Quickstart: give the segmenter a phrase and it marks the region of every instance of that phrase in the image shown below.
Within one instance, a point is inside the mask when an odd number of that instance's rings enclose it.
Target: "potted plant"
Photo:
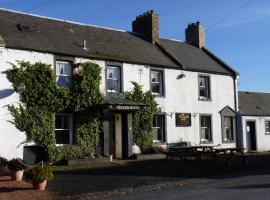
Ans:
[[[4,175],[6,172],[6,168],[8,164],[8,160],[6,158],[2,157],[0,157],[0,175]]]
[[[12,180],[21,181],[23,176],[23,172],[26,167],[25,166],[23,163],[22,159],[16,158],[17,159],[13,159],[8,162],[7,167],[10,171],[11,178]]]
[[[39,190],[44,191],[46,187],[47,181],[49,181],[53,179],[53,174],[52,170],[50,166],[45,164],[46,165],[39,166],[34,168],[30,170],[29,174],[29,178],[32,180],[33,188]]]

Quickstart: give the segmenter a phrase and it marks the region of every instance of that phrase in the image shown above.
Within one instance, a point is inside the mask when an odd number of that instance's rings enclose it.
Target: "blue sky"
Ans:
[[[270,92],[270,0],[264,0],[225,0],[135,0],[55,0],[50,3],[35,9],[30,12],[37,14],[69,20],[126,30],[131,30],[131,23],[134,18],[145,11],[152,9],[159,14],[160,20],[160,36],[166,38],[185,40],[184,35],[184,31],[188,23],[194,22],[198,20],[206,27],[206,47],[239,72],[241,76],[239,86],[239,90]],[[26,11],[46,1],[47,0],[0,0],[0,7],[22,11]],[[246,4],[248,2],[247,6],[239,10],[232,16],[212,27],[212,25],[229,14]]]

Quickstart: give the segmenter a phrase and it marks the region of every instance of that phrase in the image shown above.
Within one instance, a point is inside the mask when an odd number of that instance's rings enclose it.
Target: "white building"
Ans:
[[[133,30],[130,32],[99,27],[20,13],[12,11],[0,10],[0,71],[2,72],[10,68],[10,64],[18,61],[41,62],[49,64],[56,70],[57,84],[63,87],[69,87],[73,64],[89,61],[99,64],[102,69],[102,81],[100,88],[109,100],[120,98],[118,94],[132,89],[131,81],[135,81],[142,85],[145,91],[150,90],[156,95],[156,99],[161,109],[161,113],[157,113],[153,126],[154,132],[154,142],[166,145],[171,143],[188,142],[192,144],[211,144],[216,145],[220,144],[224,147],[235,147],[237,138],[235,110],[237,110],[237,85],[236,81],[237,73],[226,64],[205,48],[204,28],[200,23],[190,24],[186,30],[186,42],[160,38],[158,30],[158,16],[151,11],[137,17],[133,24]],[[129,157],[132,153],[132,131],[131,127],[132,110],[121,110],[121,105],[112,109],[105,110],[104,133],[104,147],[102,152],[106,155],[113,154],[119,158]],[[25,133],[21,133],[9,121],[11,117],[5,105],[19,102],[18,94],[13,91],[13,87],[6,78],[5,74],[0,73],[0,155],[6,157],[22,157],[25,138]],[[56,131],[56,136],[60,143],[72,144],[72,124],[69,124],[69,138],[60,138],[63,131],[60,126]],[[71,122],[72,113],[65,115],[57,115],[56,120],[62,121],[63,118],[68,118]]]
[[[238,92],[239,98],[239,111],[241,115],[241,123],[239,123],[242,127],[242,132],[240,135],[242,136],[242,140],[241,146],[248,151],[270,151],[270,93],[247,92],[241,91]]]

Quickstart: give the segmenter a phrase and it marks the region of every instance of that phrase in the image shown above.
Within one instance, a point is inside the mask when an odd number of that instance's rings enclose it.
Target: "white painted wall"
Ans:
[[[243,145],[245,149],[248,149],[248,138],[246,124],[247,121],[255,121],[256,123],[256,133],[257,147],[257,151],[269,151],[270,149],[270,135],[266,135],[265,132],[265,120],[270,121],[270,116],[266,117],[248,116],[242,116],[243,134]]]
[[[235,143],[222,144],[221,124],[221,117],[219,111],[223,109],[225,106],[229,106],[233,109],[235,108],[234,101],[234,79],[229,76],[209,74],[211,81],[211,93],[212,101],[198,101],[198,78],[199,74],[206,74],[202,73],[170,69],[165,69],[164,73],[165,79],[165,97],[158,97],[156,98],[162,111],[168,114],[166,118],[167,126],[167,143],[174,143],[184,141],[190,141],[194,144],[200,144],[199,125],[199,114],[212,114],[212,124],[213,144],[220,144],[224,147],[235,147]],[[130,80],[136,81],[142,85],[145,91],[150,89],[150,68],[151,67],[131,64],[124,64],[123,68],[124,86],[125,91],[133,89]],[[189,113],[193,114],[191,127],[175,127],[175,113],[179,113]],[[183,72],[186,76],[181,79],[177,79],[177,76]],[[172,113],[172,116],[168,116]]]
[[[9,159],[16,157],[22,158],[23,154],[23,149],[24,143],[26,139],[26,135],[15,128],[16,127],[8,121],[12,121],[11,115],[7,109],[6,105],[11,104],[18,105],[19,99],[18,94],[13,91],[13,87],[7,79],[5,74],[3,74],[4,71],[10,68],[11,65],[8,63],[16,63],[16,61],[28,61],[32,63],[38,62],[42,62],[50,64],[53,64],[53,55],[33,52],[8,49],[4,49],[2,54],[0,56],[0,116],[0,155]]]
[[[227,105],[234,109],[234,82],[233,78],[229,76],[209,74],[211,79],[211,91],[212,101],[198,101],[198,75],[202,73],[176,70],[174,69],[164,69],[165,79],[165,97],[157,97],[157,101],[161,107],[161,111],[168,114],[166,118],[167,128],[166,127],[167,137],[167,143],[173,143],[183,141],[190,141],[195,144],[199,144],[199,114],[212,114],[212,122],[213,144],[222,144],[221,129],[221,118],[219,112]],[[14,93],[7,95],[7,92],[13,90],[12,86],[6,78],[5,74],[0,73],[0,155],[8,158],[17,157],[22,157],[23,153],[23,145],[20,144],[26,139],[25,134],[17,130],[8,120],[12,119],[5,105],[13,103],[14,104],[19,102],[18,94]],[[0,57],[0,71],[2,72],[11,67],[8,62],[13,63],[24,60],[32,63],[39,62],[50,64],[54,67],[54,55],[45,53],[8,49],[4,49],[3,53]],[[124,91],[128,91],[132,89],[131,81],[135,81],[142,85],[145,92],[150,89],[150,67],[141,65],[123,63],[123,87]],[[193,114],[191,127],[175,127],[175,112],[185,112]],[[100,87],[102,92],[105,94],[105,61],[92,60],[81,58],[75,58],[75,63],[90,61],[100,65],[102,71],[101,74],[102,79]],[[176,78],[182,71],[186,76],[180,80]],[[230,147],[235,146],[234,142],[233,144],[223,144],[223,146]],[[172,117],[168,115],[172,113]]]

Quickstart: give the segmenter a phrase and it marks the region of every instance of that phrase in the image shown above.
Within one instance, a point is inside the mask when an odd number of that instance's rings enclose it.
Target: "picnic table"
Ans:
[[[184,159],[187,157],[193,157],[196,159],[200,159],[204,156],[205,158],[206,156],[216,160],[221,159],[225,159],[230,167],[233,159],[236,158],[241,158],[244,164],[248,166],[248,161],[247,157],[244,153],[244,149],[240,148],[220,148],[219,146],[207,145],[197,145],[195,146],[180,147],[176,146],[170,147],[168,152],[166,154],[166,159],[168,159],[171,157],[179,157],[180,159]]]

